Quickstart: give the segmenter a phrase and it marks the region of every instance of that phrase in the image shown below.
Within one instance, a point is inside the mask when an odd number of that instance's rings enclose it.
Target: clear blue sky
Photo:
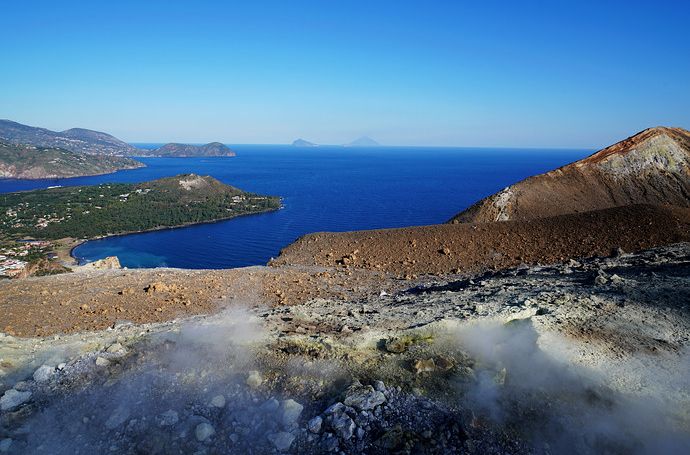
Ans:
[[[298,137],[322,143],[342,143],[366,134],[385,144],[482,146],[595,147],[606,145],[651,125],[690,126],[690,1],[503,1],[287,1],[39,1],[3,2],[0,14],[0,117],[58,130],[77,126],[106,131],[128,141],[168,141],[248,143],[287,143]]]

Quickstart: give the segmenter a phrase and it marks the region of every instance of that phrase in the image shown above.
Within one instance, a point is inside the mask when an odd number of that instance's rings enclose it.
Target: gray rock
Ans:
[[[120,426],[129,418],[130,414],[129,410],[123,406],[118,406],[105,423],[106,429],[112,430]]]
[[[205,441],[215,434],[215,430],[213,426],[206,422],[202,422],[196,426],[195,431],[195,436],[197,440],[201,442]]]
[[[111,353],[116,353],[124,351],[124,348],[122,344],[118,342],[116,342],[109,346],[106,350],[106,352]]]
[[[98,356],[95,361],[96,365],[100,367],[107,367],[109,364],[110,366],[110,361],[106,358],[99,356]]]
[[[218,408],[224,408],[226,403],[226,398],[222,395],[216,395],[211,401],[211,406]]]
[[[30,391],[19,391],[15,389],[8,389],[0,399],[0,410],[5,411],[11,411],[17,408],[28,401],[32,395]]]
[[[253,370],[251,370],[253,371],[250,371],[248,376],[246,380],[246,383],[250,388],[255,389],[259,387],[263,382],[263,379],[259,371]]]
[[[159,426],[163,427],[166,426],[172,426],[178,423],[179,419],[179,416],[177,412],[173,410],[169,410],[159,415],[157,419]]]
[[[374,382],[374,389],[377,391],[382,392],[382,393],[386,391],[386,389],[385,385],[383,381],[378,380]]]
[[[332,452],[337,450],[339,445],[338,439],[331,433],[327,433],[322,436],[321,444],[324,452]]]
[[[344,412],[346,408],[344,404],[340,402],[337,402],[327,408],[324,412],[324,414],[329,415],[331,415],[340,414]]]
[[[310,432],[318,434],[320,431],[322,426],[323,420],[320,416],[317,416],[308,421],[307,428]]]
[[[612,274],[614,275],[611,275],[610,279],[612,283],[619,284],[623,282],[625,280],[616,274]]]
[[[287,432],[278,432],[267,436],[267,439],[274,445],[277,450],[281,451],[285,451],[289,449],[293,442],[295,438],[295,436]]]
[[[30,391],[30,387],[28,382],[24,381],[19,381],[14,385],[14,389],[15,389],[18,391]]]
[[[575,268],[583,267],[581,266],[583,265],[579,262],[573,259],[569,259],[569,260],[567,263],[568,267]]]
[[[280,407],[280,403],[275,398],[271,398],[267,400],[258,408],[263,412],[266,413],[275,413]]]
[[[47,365],[43,365],[37,369],[33,374],[33,378],[37,383],[41,383],[46,382],[51,378],[54,373],[54,368]]]
[[[363,386],[361,384],[355,383],[348,389],[345,400],[343,402],[345,405],[353,407],[359,410],[370,410],[383,403],[386,401],[386,397],[382,392],[374,390],[374,389],[371,385]]]
[[[281,404],[281,415],[282,423],[286,426],[292,425],[297,422],[303,410],[303,406],[297,402],[291,399],[287,399],[289,400],[284,400]]]
[[[600,285],[606,285],[608,281],[608,280],[605,276],[601,275],[597,275],[594,280],[595,284]]]
[[[340,415],[333,418],[331,425],[336,435],[345,440],[349,440],[353,435],[356,425],[352,419],[348,415],[344,413]]]
[[[14,441],[10,438],[5,438],[0,441],[0,453],[5,453],[9,452],[11,446],[13,442]]]

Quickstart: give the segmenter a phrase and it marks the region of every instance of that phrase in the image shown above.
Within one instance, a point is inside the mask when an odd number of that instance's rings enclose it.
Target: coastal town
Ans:
[[[50,242],[41,240],[31,240],[29,241],[0,241],[0,279],[5,278],[16,278],[22,276],[25,272],[30,263],[37,261],[44,258],[51,260],[57,259],[57,255],[52,250],[53,245]]]

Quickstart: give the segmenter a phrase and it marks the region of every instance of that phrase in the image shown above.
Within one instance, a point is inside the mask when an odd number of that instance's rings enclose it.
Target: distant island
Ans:
[[[363,136],[351,142],[341,145],[344,147],[373,147],[380,146],[380,144],[371,138],[366,136]],[[297,147],[317,147],[320,145],[300,138],[293,141],[292,146]]]
[[[159,148],[149,151],[139,151],[139,156],[172,157],[233,157],[237,154],[231,149],[225,145],[219,142],[214,142],[203,145],[195,145],[175,143],[168,143]]]
[[[131,145],[107,133],[81,128],[74,128],[59,132],[52,131],[44,128],[29,126],[9,120],[0,120],[0,141],[20,146],[29,146],[47,148],[62,149],[79,154],[140,157],[186,157],[235,156],[235,152],[220,142],[214,142],[203,145],[195,145],[175,143],[170,143],[154,150],[144,150]],[[75,175],[90,175],[87,171]]]
[[[292,146],[299,147],[318,147],[318,144],[299,138],[294,141],[293,140]]]
[[[0,232],[5,236],[13,239],[26,237],[48,240],[70,237],[75,238],[89,238],[192,224],[232,218],[236,216],[278,209],[280,205],[280,198],[249,193],[222,183],[213,177],[185,174],[137,184],[103,184],[92,186],[65,187],[3,194],[0,200]]]
[[[380,146],[380,144],[371,138],[366,136],[363,136],[351,142],[343,145],[346,147],[373,147]]]
[[[143,167],[142,163],[125,157],[106,155],[94,155],[74,152],[58,147],[44,147],[10,143],[0,140],[0,178],[36,179],[57,178],[64,178],[111,173],[119,170],[132,169]]]

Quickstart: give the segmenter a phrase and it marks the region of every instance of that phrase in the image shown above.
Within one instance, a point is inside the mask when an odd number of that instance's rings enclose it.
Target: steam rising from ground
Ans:
[[[560,360],[567,357],[562,348],[574,349],[571,343],[562,339],[557,343],[550,343],[546,352],[539,347],[539,336],[529,319],[502,324],[497,322],[484,322],[464,326],[459,333],[460,343],[477,362],[474,366],[475,376],[466,395],[466,405],[476,413],[475,425],[483,421],[517,431],[529,440],[538,452],[561,453],[623,453],[664,454],[686,453],[690,445],[687,409],[671,408],[667,405],[669,397],[678,396],[679,392],[690,390],[689,357],[686,352],[680,356],[682,367],[671,374],[659,375],[659,383],[667,385],[648,390],[641,390],[635,395],[617,392],[607,386],[616,377],[627,372],[614,368],[595,372],[582,366]]]
[[[328,387],[345,388],[342,366],[330,357],[307,360],[301,355],[289,356],[282,366],[284,383],[273,383],[258,394],[246,381],[251,370],[266,370],[265,359],[257,355],[269,339],[252,313],[233,307],[224,314],[187,323],[175,332],[164,332],[146,337],[124,357],[113,356],[111,366],[95,368],[95,357],[87,357],[68,367],[66,381],[50,390],[35,393],[35,412],[26,419],[23,429],[26,453],[72,454],[77,453],[191,453],[211,449],[220,453],[267,453],[274,450],[267,436],[296,429],[297,421],[285,422],[283,398],[299,398],[282,394],[293,384],[308,390],[315,402],[301,401],[322,410],[333,401],[317,402]],[[526,440],[539,453],[681,454],[689,448],[690,357],[686,351],[669,360],[660,355],[624,358],[606,368],[590,369],[576,362],[581,345],[550,333],[540,336],[529,319],[508,322],[481,322],[460,326],[457,340],[472,364],[473,378],[460,374],[451,377],[463,397],[461,409],[474,417],[461,425],[489,438],[503,431],[512,439]],[[196,430],[207,423],[214,430],[209,440],[199,439]],[[419,400],[399,410],[401,415],[418,415]],[[621,379],[632,378],[641,388],[620,387]],[[422,387],[424,378],[440,378],[437,371],[414,377]],[[449,414],[436,414],[444,422],[457,420]],[[222,395],[222,407],[212,404]],[[303,447],[296,444],[291,448],[299,452]],[[392,377],[379,377],[388,384]],[[464,447],[464,441],[458,440],[457,447]],[[411,430],[420,428],[417,420]],[[381,437],[375,430],[370,437]]]
[[[244,391],[247,372],[255,366],[250,345],[263,339],[263,335],[255,318],[243,310],[231,309],[220,317],[214,317],[212,322],[198,322],[185,324],[177,333],[167,333],[153,337],[146,342],[151,346],[139,346],[136,353],[119,364],[111,365],[108,370],[88,368],[75,372],[82,376],[83,390],[70,390],[62,397],[41,406],[26,427],[28,444],[27,451],[33,453],[97,453],[101,450],[109,450],[116,453],[124,450],[132,440],[140,442],[136,449],[143,453],[165,452],[170,448],[161,443],[160,427],[172,427],[182,441],[190,439],[196,443],[193,433],[197,425],[212,417],[213,412],[220,411],[209,404],[214,397],[221,395],[228,398],[229,406],[237,410],[246,409],[252,402]]]

